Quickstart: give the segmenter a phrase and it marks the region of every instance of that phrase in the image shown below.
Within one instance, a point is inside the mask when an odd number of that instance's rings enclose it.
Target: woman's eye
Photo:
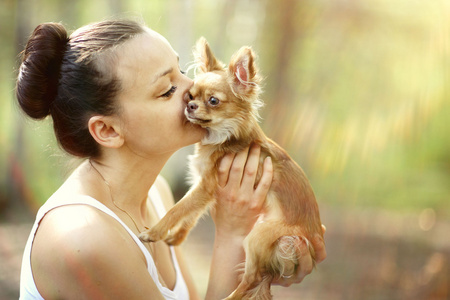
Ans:
[[[211,97],[209,100],[209,104],[213,106],[214,106],[218,105],[220,101],[215,97]]]
[[[176,86],[172,86],[167,92],[161,95],[161,97],[169,97],[175,92],[177,88]]]
[[[182,70],[180,70],[180,73],[184,75],[186,74],[186,72]]]

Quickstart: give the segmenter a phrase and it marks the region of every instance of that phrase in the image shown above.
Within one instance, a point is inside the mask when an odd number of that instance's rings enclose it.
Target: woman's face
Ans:
[[[170,154],[183,147],[200,141],[205,133],[203,129],[187,121],[184,112],[189,96],[188,92],[194,82],[184,75],[179,67],[178,56],[167,41],[161,35],[149,29],[146,33],[142,34],[123,44],[116,53],[119,58],[116,70],[123,89],[119,93],[118,98],[121,108],[119,116],[126,147],[136,154],[145,157],[156,154]]]

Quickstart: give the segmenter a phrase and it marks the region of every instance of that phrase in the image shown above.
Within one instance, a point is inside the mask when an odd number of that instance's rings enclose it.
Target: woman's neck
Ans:
[[[101,202],[118,206],[136,217],[144,217],[147,209],[147,197],[149,189],[154,183],[158,175],[167,161],[170,155],[159,155],[148,159],[138,158],[128,159],[121,156],[104,155],[96,159],[92,159],[81,166],[89,176],[84,179],[80,177],[80,180],[87,180],[87,186],[91,188],[91,193],[98,194]]]

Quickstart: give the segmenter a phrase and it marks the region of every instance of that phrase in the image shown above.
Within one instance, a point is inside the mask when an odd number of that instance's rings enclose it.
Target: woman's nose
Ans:
[[[191,99],[192,101],[192,97],[190,93],[190,89],[193,87],[194,83],[195,82],[191,79],[187,77],[186,76],[187,82],[188,80],[185,94],[183,95],[183,99],[185,103],[188,103]]]
[[[183,99],[185,103],[187,103],[192,100],[193,100],[192,94],[191,96],[189,89],[183,96]]]
[[[189,90],[193,87],[194,83],[194,81],[188,77],[186,75],[187,83],[187,89],[189,89]]]

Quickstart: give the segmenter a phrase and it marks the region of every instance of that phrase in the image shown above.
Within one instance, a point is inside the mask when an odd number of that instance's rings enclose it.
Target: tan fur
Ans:
[[[314,250],[309,244],[316,233],[322,236],[321,224],[318,207],[312,188],[303,171],[280,146],[265,136],[258,124],[258,108],[262,105],[259,99],[260,89],[260,79],[255,62],[255,55],[250,47],[243,47],[233,56],[227,69],[213,55],[206,40],[202,38],[198,41],[196,49],[197,69],[195,83],[190,92],[192,97],[185,112],[187,118],[193,123],[200,125],[208,130],[208,135],[197,145],[195,154],[191,162],[191,167],[198,176],[190,191],[175,205],[157,225],[139,237],[144,241],[152,241],[165,240],[168,244],[177,245],[181,243],[198,220],[216,200],[214,194],[217,183],[217,170],[220,159],[227,153],[236,153],[253,143],[259,144],[261,148],[260,166],[257,177],[258,183],[261,177],[263,159],[268,156],[272,157],[274,172],[273,181],[266,200],[264,220],[256,225],[247,237],[244,246],[246,254],[245,272],[239,287],[226,299],[271,299],[270,286],[272,280],[284,275],[291,275],[298,266],[298,255],[296,237],[307,242],[309,252],[300,255],[311,255],[314,261]]]

